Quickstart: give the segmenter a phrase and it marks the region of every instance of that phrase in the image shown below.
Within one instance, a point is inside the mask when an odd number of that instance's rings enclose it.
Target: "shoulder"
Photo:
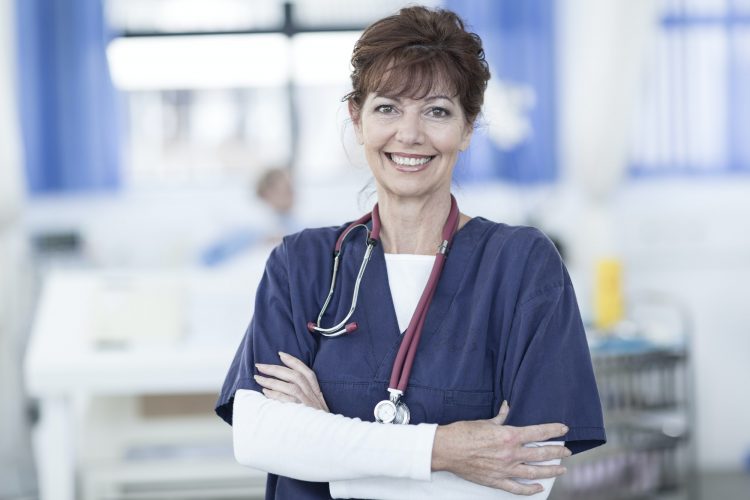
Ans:
[[[516,254],[520,257],[531,259],[548,258],[559,261],[561,260],[560,255],[551,239],[544,233],[535,227],[519,225],[512,225],[494,222],[481,217],[476,217],[470,221],[479,227],[479,236],[476,243],[497,250]]]
[[[282,264],[288,268],[290,261],[299,262],[314,262],[319,258],[330,259],[338,236],[348,227],[349,223],[342,224],[344,225],[313,228],[308,228],[285,236],[280,244],[273,249],[269,258],[269,264]]]
[[[546,291],[558,291],[570,281],[561,256],[552,240],[543,232],[535,227],[519,225],[511,225],[495,222],[479,217],[474,222],[481,228],[475,242],[483,259],[490,259],[499,267],[498,272],[506,283],[513,282],[519,291],[518,300],[521,302]]]
[[[316,247],[322,245],[333,245],[341,232],[345,229],[346,225],[334,226],[312,228],[307,228],[295,233],[288,235],[284,237],[281,245],[287,249],[295,249],[310,246]]]

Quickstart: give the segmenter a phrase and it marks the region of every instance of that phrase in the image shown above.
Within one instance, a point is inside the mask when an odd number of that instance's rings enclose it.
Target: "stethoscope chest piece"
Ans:
[[[391,395],[390,399],[381,401],[374,407],[374,414],[376,422],[388,424],[408,424],[410,420],[410,411],[407,405],[400,400],[401,396],[400,391],[389,390]]]

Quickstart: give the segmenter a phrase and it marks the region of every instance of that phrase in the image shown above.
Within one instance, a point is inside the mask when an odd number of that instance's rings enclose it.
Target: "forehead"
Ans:
[[[456,82],[453,80],[451,72],[438,61],[432,60],[424,60],[413,64],[398,64],[392,63],[383,71],[374,72],[366,89],[369,95],[374,95],[402,98],[407,98],[418,100],[437,95],[454,98],[458,95]]]

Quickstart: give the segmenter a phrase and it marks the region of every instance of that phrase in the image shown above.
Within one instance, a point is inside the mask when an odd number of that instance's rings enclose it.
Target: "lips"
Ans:
[[[435,156],[402,153],[386,153],[386,156],[393,166],[400,171],[407,172],[417,172],[425,169],[434,157]]]

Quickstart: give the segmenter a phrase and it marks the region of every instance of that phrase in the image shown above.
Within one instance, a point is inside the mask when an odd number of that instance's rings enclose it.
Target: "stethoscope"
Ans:
[[[355,310],[362,278],[375,246],[379,240],[380,226],[379,210],[377,203],[372,211],[349,225],[338,238],[334,250],[334,259],[331,283],[328,294],[315,323],[309,322],[307,326],[309,330],[327,337],[334,337],[353,332],[359,327],[355,322],[348,322]],[[373,410],[376,422],[387,423],[408,424],[410,419],[410,410],[403,400],[428,309],[436,290],[449,248],[458,227],[459,213],[455,198],[451,194],[451,206],[449,214],[442,231],[442,242],[439,246],[430,276],[401,342],[392,370],[388,388],[389,398],[378,403]],[[321,320],[327,309],[334,293],[337,274],[340,265],[341,249],[344,242],[353,231],[362,226],[367,232],[365,253],[356,278],[351,305],[344,319],[330,328],[321,327]],[[368,229],[366,225],[372,219],[372,230]]]

